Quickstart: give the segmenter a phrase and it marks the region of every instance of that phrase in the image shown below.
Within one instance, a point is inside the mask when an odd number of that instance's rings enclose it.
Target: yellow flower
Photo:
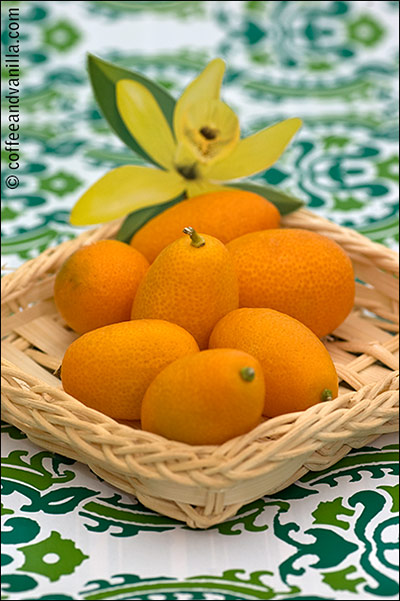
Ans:
[[[187,197],[223,188],[225,182],[242,178],[267,169],[279,158],[294,135],[301,125],[301,119],[295,118],[286,120],[264,129],[244,139],[240,139],[240,130],[237,116],[220,98],[220,90],[225,68],[224,62],[219,58],[209,63],[200,75],[189,84],[175,105],[172,130],[155,98],[145,86],[138,82],[128,79],[119,80],[116,86],[116,100],[119,113],[125,125],[140,145],[160,168],[126,165],[110,171],[87,190],[72,209],[70,220],[73,225],[87,225],[105,222],[124,216],[133,211],[165,202],[185,193]]]

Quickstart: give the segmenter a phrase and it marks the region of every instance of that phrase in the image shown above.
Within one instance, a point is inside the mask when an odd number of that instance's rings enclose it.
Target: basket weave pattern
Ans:
[[[84,244],[115,236],[121,221],[84,233],[76,239],[49,249],[2,280],[2,418],[24,431],[33,442],[45,448],[88,464],[95,473],[116,487],[134,495],[146,506],[161,513],[186,522],[191,527],[206,528],[234,515],[241,506],[264,495],[280,491],[310,470],[322,470],[335,463],[351,449],[365,446],[381,434],[398,430],[398,306],[398,259],[396,253],[346,228],[340,227],[303,209],[283,218],[283,226],[304,228],[324,234],[338,242],[351,257],[357,278],[355,304],[351,315],[334,333],[323,340],[335,364],[341,382],[338,399],[314,406],[305,411],[283,415],[267,420],[248,433],[218,446],[192,446],[169,440],[141,430],[138,423],[121,423],[85,406],[62,390],[60,380],[52,373],[60,364],[66,348],[77,336],[64,323],[52,299],[55,274],[65,259]]]

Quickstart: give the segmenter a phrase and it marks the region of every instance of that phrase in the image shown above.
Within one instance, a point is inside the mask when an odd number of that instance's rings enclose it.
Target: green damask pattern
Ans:
[[[68,224],[69,210],[79,194],[102,174],[126,160],[133,163],[138,161],[113,135],[100,115],[92,97],[84,65],[84,52],[89,51],[154,77],[176,95],[210,58],[219,55],[226,59],[228,67],[225,85],[227,99],[238,113],[248,132],[295,114],[305,119],[303,130],[281,161],[259,178],[300,196],[314,210],[344,225],[354,227],[377,241],[397,246],[398,205],[397,94],[396,88],[397,62],[394,24],[399,3],[383,2],[349,2],[329,0],[325,2],[79,2],[71,12],[61,2],[20,2],[21,60],[22,161],[18,174],[20,186],[12,191],[3,186],[3,251],[6,263],[12,266],[36,255],[49,245],[71,238],[79,231]],[[136,30],[139,37],[142,18],[152,40],[151,48],[143,38],[143,47],[131,40]],[[19,3],[4,2],[3,42],[6,38],[7,8]],[[153,25],[165,35],[165,42],[151,37]],[[9,173],[5,162],[4,177]]]
[[[212,57],[222,56],[228,65],[224,88],[225,98],[238,114],[246,134],[294,114],[304,119],[304,128],[279,162],[257,179],[300,196],[315,212],[352,227],[375,240],[396,247],[398,242],[397,33],[398,2],[285,1],[83,1],[75,2],[29,1],[3,3],[2,40],[6,44],[9,7],[20,7],[21,46],[21,160],[18,188],[10,189],[3,184],[9,172],[7,152],[2,151],[2,220],[3,264],[13,267],[79,232],[68,223],[69,211],[81,192],[113,166],[140,162],[111,132],[94,102],[85,70],[84,53],[88,51],[154,78],[175,96]],[[133,498],[107,485],[85,466],[33,446],[18,429],[2,423],[2,590],[4,599],[299,599],[396,599],[398,591],[398,447],[393,436],[384,437],[381,444],[354,451],[327,471],[310,473],[284,491],[246,505],[233,518],[204,532],[193,532],[182,524],[150,511]],[[7,89],[8,70],[2,67],[3,90]],[[3,91],[3,116],[9,107]]]
[[[358,594],[363,598],[370,593],[376,598],[395,598],[398,589],[396,553],[398,544],[393,536],[398,520],[398,444],[388,444],[380,449],[369,447],[353,451],[326,472],[309,473],[296,483],[273,496],[260,499],[243,507],[235,517],[208,530],[214,536],[232,538],[262,534],[271,545],[287,544],[286,559],[266,570],[253,571],[237,567],[217,573],[190,576],[183,579],[175,577],[144,577],[135,572],[101,573],[101,579],[88,580],[84,564],[94,558],[89,555],[87,537],[106,537],[111,549],[116,539],[130,540],[135,536],[139,546],[145,535],[186,532],[193,534],[184,524],[157,514],[122,493],[105,494],[98,478],[91,477],[84,485],[82,479],[82,467],[72,460],[44,451],[36,451],[32,445],[25,443],[26,449],[11,452],[3,458],[2,497],[7,505],[11,503],[16,510],[2,506],[2,531],[4,576],[2,585],[5,594],[28,594],[38,588],[43,580],[54,583],[53,594],[60,590],[58,584],[61,576],[79,575],[79,599],[152,599],[155,593],[159,599],[178,599],[183,591],[188,599],[207,599],[207,591],[222,594],[221,599],[310,599],[345,598],[335,596],[342,593]],[[58,518],[69,514],[87,535],[79,539],[79,544],[64,534]],[[301,596],[308,589],[301,585],[311,572],[334,596]],[[386,484],[372,487],[365,484],[368,471],[372,480],[381,481],[384,474]],[[299,524],[298,517],[307,498],[307,513]],[[42,531],[43,519],[39,516],[46,516],[47,537]],[[341,483],[350,479],[353,484],[342,488]],[[14,433],[5,431],[3,437]]]

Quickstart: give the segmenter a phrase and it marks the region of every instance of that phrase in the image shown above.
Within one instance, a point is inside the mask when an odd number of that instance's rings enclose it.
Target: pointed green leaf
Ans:
[[[383,485],[376,488],[384,490],[392,497],[392,506],[390,510],[393,513],[398,513],[399,511],[399,484],[395,484],[397,485],[391,486],[388,485],[386,486]]]
[[[348,591],[353,593],[357,593],[357,586],[366,581],[364,577],[349,579],[348,575],[353,573],[357,573],[357,568],[352,565],[340,570],[333,572],[322,572],[323,577],[323,581],[330,586],[333,590],[337,590]]]
[[[172,118],[175,105],[175,101],[169,93],[157,84],[136,72],[119,67],[109,62],[103,60],[89,53],[88,58],[88,71],[95,98],[100,108],[102,113],[114,131],[126,145],[148,161],[159,166],[145,151],[138,143],[134,137],[126,127],[117,109],[115,88],[118,81],[122,79],[130,79],[138,82],[145,86],[153,95],[158,103],[172,129]]]
[[[314,518],[313,524],[325,524],[338,527],[348,531],[350,525],[348,521],[339,519],[338,516],[343,515],[351,516],[356,512],[352,509],[346,508],[343,504],[343,497],[339,497],[330,501],[321,501],[313,513],[311,514]]]
[[[264,197],[277,207],[281,215],[286,215],[300,208],[304,205],[304,201],[301,200],[284,192],[273,186],[261,184],[256,184],[248,182],[239,182],[241,183],[228,184],[229,187],[235,188],[252,192]]]
[[[133,235],[152,218],[181,201],[186,197],[183,193],[180,196],[165,203],[143,208],[129,214],[125,219],[117,235],[117,240],[124,242],[129,243]]]

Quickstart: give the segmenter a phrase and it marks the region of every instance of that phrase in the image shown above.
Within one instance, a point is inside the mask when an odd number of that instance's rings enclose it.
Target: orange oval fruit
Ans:
[[[196,230],[214,236],[225,244],[229,241],[250,232],[279,227],[280,217],[278,209],[269,201],[257,194],[236,189],[206,193],[184,200],[166,210],[150,220],[132,237],[130,244],[144,255],[152,263],[156,257],[169,243],[182,236],[182,230],[188,223]]]
[[[246,353],[231,349],[204,350],[194,355],[180,358],[169,365],[157,375],[147,390],[142,405],[141,420],[143,429],[163,436],[167,438],[195,445],[216,445],[247,432],[260,423],[264,401],[264,383],[262,371],[258,361]]]
[[[114,240],[103,240],[84,246],[72,254],[61,267],[56,276],[54,288],[54,299],[58,310],[66,322],[72,329],[81,334],[109,324],[129,320],[132,305],[138,286],[149,266],[147,259],[135,249],[124,243]]]
[[[338,379],[334,365],[328,352],[317,336],[303,324],[290,316],[271,309],[255,308],[241,308],[228,314],[217,323],[210,337],[209,348],[236,348],[248,353],[258,359],[262,367],[265,381],[265,400],[264,415],[272,417],[286,413],[300,411],[325,400],[336,397],[338,393]]]
[[[61,368],[61,380],[65,391],[86,405],[116,419],[135,420],[140,419],[140,409],[143,397],[147,388],[156,375],[171,362],[184,355],[199,352],[198,345],[189,333],[175,324],[159,320],[140,320],[117,323],[102,327],[82,335],[69,346],[64,356]]]
[[[227,247],[234,261],[239,281],[239,303],[241,307],[262,307],[275,309],[297,319],[306,325],[319,337],[326,335],[340,325],[349,314],[354,304],[355,288],[355,280],[351,260],[345,252],[337,243],[325,236],[302,229],[274,229],[247,234],[228,243]]]
[[[206,348],[211,331],[217,321],[228,312],[238,307],[238,287],[236,274],[231,257],[224,245],[214,237],[193,232],[192,228],[188,228],[188,235],[174,241],[159,254],[139,286],[132,308],[132,319],[146,318],[167,320],[182,326],[194,336],[201,350]],[[195,240],[203,240],[204,244],[195,242]]]

